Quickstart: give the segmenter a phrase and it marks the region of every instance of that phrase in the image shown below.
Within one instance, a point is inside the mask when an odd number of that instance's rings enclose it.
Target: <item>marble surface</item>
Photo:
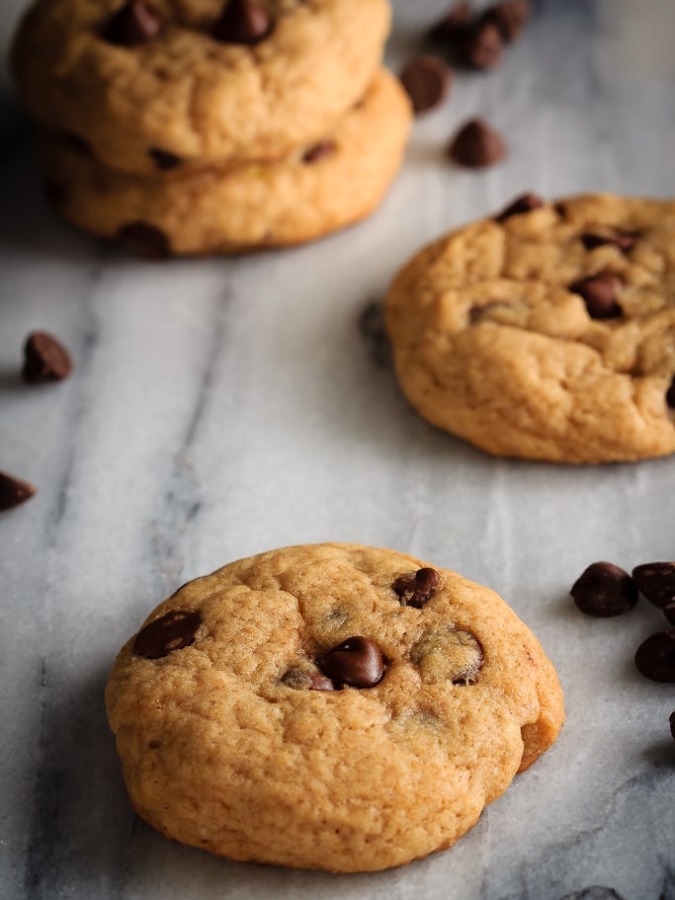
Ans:
[[[423,423],[402,400],[379,344],[358,327],[364,309],[381,298],[396,268],[423,243],[457,224],[491,211],[525,188],[550,196],[594,188],[661,196],[674,194],[675,4],[670,0],[539,0],[530,30],[492,75],[458,75],[449,103],[417,123],[404,170],[382,209],[365,224],[312,246],[247,258],[146,264],[77,234],[56,219],[42,203],[30,136],[11,102],[3,98],[0,234],[0,466],[40,487],[33,501],[0,517],[1,625],[0,682],[0,896],[6,900],[234,900],[238,898],[474,900],[555,900],[597,884],[607,889],[590,896],[643,900],[675,899],[675,747],[667,730],[674,689],[642,680],[631,664],[636,645],[661,623],[657,611],[642,608],[622,620],[594,621],[577,614],[566,593],[575,577],[594,559],[610,559],[626,567],[675,554],[672,497],[675,459],[579,469],[492,459]],[[496,588],[536,632],[560,671],[569,717],[558,744],[485,812],[478,825],[451,850],[393,872],[345,877],[233,864],[166,841],[135,819],[126,799],[102,703],[104,681],[116,650],[154,604],[184,581],[240,556],[283,544],[345,539],[410,551]],[[456,124],[473,113],[484,115],[502,129],[513,151],[506,163],[483,173],[460,172],[443,159],[443,145]],[[22,340],[31,329],[48,328],[66,340],[76,360],[76,375],[60,385],[27,389],[17,377]],[[442,2],[399,0],[389,54],[393,67],[419,48],[420,30],[444,7]],[[3,47],[22,3],[3,0]]]

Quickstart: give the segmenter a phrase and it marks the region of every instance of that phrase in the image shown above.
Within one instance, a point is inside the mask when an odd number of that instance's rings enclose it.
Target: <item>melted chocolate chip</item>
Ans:
[[[573,585],[570,592],[577,607],[586,614],[597,617],[610,617],[623,614],[633,608],[638,598],[638,591],[632,579],[623,569],[609,562],[597,562],[590,565]]]
[[[133,652],[138,656],[150,659],[156,659],[164,657],[170,653],[188,647],[194,642],[196,632],[201,623],[201,616],[199,612],[187,610],[172,610],[146,625],[136,636],[133,647]]]
[[[425,566],[414,572],[406,573],[397,578],[392,587],[395,592],[399,597],[402,606],[409,606],[421,609],[434,595],[440,582],[440,575],[433,569]]]
[[[635,664],[639,672],[648,679],[662,683],[675,683],[675,630],[663,630],[652,635],[639,646],[635,656]]]
[[[605,235],[588,232],[581,235],[581,240],[586,250],[591,250],[601,246],[614,246],[625,254],[629,253],[634,247],[637,241],[637,233],[622,232],[618,231],[611,235]]]
[[[24,361],[22,371],[22,379],[29,384],[40,384],[60,381],[68,377],[72,371],[72,361],[66,348],[57,338],[47,332],[37,331],[29,335],[24,345]]]
[[[103,38],[110,43],[120,46],[130,48],[144,44],[156,38],[162,30],[164,22],[159,12],[143,0],[129,0],[109,21],[102,34]]]
[[[153,148],[149,150],[149,154],[153,160],[157,168],[162,171],[166,171],[174,169],[178,167],[182,164],[182,159],[174,154],[157,148]]]
[[[229,0],[222,14],[214,26],[212,34],[218,40],[225,43],[248,45],[254,45],[262,41],[270,35],[275,25],[274,19],[262,5],[254,0]]]
[[[384,674],[384,660],[381,652],[373,641],[363,636],[352,636],[327,652],[321,663],[322,670],[334,681],[338,683],[358,688],[367,688],[375,686],[382,678]]]
[[[36,488],[31,484],[15,477],[5,472],[0,471],[0,511],[6,511],[14,508],[22,504],[31,498],[36,492]]]
[[[315,163],[332,155],[336,149],[336,145],[334,141],[324,140],[313,145],[306,150],[302,157],[302,162],[309,164]]]
[[[502,223],[512,217],[523,214],[544,206],[544,201],[536,193],[528,192],[519,196],[506,207],[499,214],[495,216],[495,222]]]
[[[413,111],[417,114],[430,110],[440,105],[447,95],[451,79],[451,73],[449,68],[443,60],[430,56],[420,56],[410,61],[401,72],[400,80],[412,103]]]
[[[468,631],[447,628],[426,633],[411,648],[411,660],[418,668],[423,682],[430,684],[445,682],[466,686],[475,683],[484,659],[482,647],[476,637]]]
[[[666,403],[671,409],[675,409],[675,374],[672,379],[669,387],[666,392]]]
[[[171,249],[169,241],[165,234],[160,229],[141,221],[126,224],[120,228],[117,234],[118,240],[134,253],[143,258],[151,260],[167,259],[171,254]]]
[[[580,280],[570,285],[569,290],[580,295],[584,299],[589,316],[594,319],[599,320],[620,317],[623,311],[616,299],[622,286],[622,281],[618,276],[608,272],[604,272]]]
[[[675,562],[669,561],[665,562],[656,562],[639,565],[633,569],[632,577],[640,593],[651,603],[660,608],[664,608],[669,604],[675,604]]]
[[[507,42],[513,42],[519,38],[531,15],[531,6],[528,0],[505,0],[505,2],[496,4],[488,9],[483,16],[483,20],[492,23],[498,29],[503,40]]]
[[[481,168],[489,166],[503,160],[507,154],[506,146],[500,134],[496,131],[482,119],[477,118],[469,121],[455,134],[449,146],[448,151],[450,158],[460,165],[470,168]]]

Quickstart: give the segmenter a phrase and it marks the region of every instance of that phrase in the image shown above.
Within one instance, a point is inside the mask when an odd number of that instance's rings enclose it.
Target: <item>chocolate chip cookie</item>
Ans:
[[[107,708],[132,803],[141,817],[169,837],[233,859],[339,871],[377,870],[401,864],[452,845],[508,786],[515,774],[531,765],[556,739],[564,717],[561,688],[554,670],[535,637],[495,592],[400,552],[340,544],[325,544],[281,549],[239,561],[189,583],[155,609],[119,653],[107,687]]]
[[[53,134],[46,141],[43,154],[49,197],[72,223],[97,235],[122,242],[141,255],[159,257],[180,254],[204,254],[294,244],[319,237],[363,218],[380,203],[401,164],[411,124],[410,104],[397,79],[382,68],[360,103],[317,143],[297,149],[282,162],[241,164],[235,168],[211,169],[170,180],[134,176],[107,169],[82,148]]]
[[[666,455],[675,451],[675,202],[593,194],[548,203],[530,193],[519,198],[494,218],[463,227],[422,250],[400,273],[391,287],[387,307],[387,328],[393,344],[397,376],[408,400],[430,422],[470,441],[492,454],[571,463],[626,461]]]
[[[384,0],[187,0],[37,0],[22,21],[13,48],[13,67],[19,92],[30,113],[45,127],[63,130],[88,146],[96,157],[110,167],[141,174],[281,157],[298,145],[315,143],[363,94],[380,62],[390,23],[390,6]]]

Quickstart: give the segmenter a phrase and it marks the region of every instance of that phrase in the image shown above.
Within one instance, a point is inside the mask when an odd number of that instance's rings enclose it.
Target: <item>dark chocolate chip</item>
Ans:
[[[430,56],[420,56],[407,63],[400,75],[400,80],[411,101],[415,115],[432,109],[440,105],[447,95],[451,81],[451,71],[443,60]]]
[[[570,591],[576,605],[582,612],[595,617],[609,617],[622,614],[630,610],[638,600],[638,591],[630,576],[623,569],[609,562],[597,562],[590,565],[575,582]]]
[[[133,647],[133,651],[136,655],[150,659],[156,659],[164,657],[170,653],[188,647],[194,642],[196,632],[201,623],[201,616],[199,612],[188,610],[171,610],[148,624],[136,636]]]
[[[491,23],[497,27],[503,40],[507,42],[513,42],[519,38],[531,15],[531,6],[528,0],[506,0],[487,9],[483,16],[483,21]]]
[[[662,606],[662,611],[667,621],[671,624],[675,625],[675,601],[668,603],[663,607]]]
[[[501,62],[503,41],[499,29],[491,21],[484,21],[474,30],[466,40],[463,52],[465,64],[473,68],[483,70],[495,68]]]
[[[168,238],[160,229],[141,221],[126,224],[120,228],[117,234],[118,240],[134,253],[143,258],[151,260],[167,259],[171,254],[171,248]]]
[[[276,22],[264,6],[254,0],[229,0],[213,29],[213,36],[220,42],[247,45],[254,45],[262,41],[270,35]]]
[[[440,577],[437,571],[428,567],[424,567],[413,572],[402,574],[393,584],[393,589],[400,599],[401,605],[420,609],[434,596],[440,582]]]
[[[468,0],[461,0],[451,7],[428,31],[429,38],[447,43],[452,43],[462,39],[465,35],[472,22],[472,15],[471,6]]]
[[[618,276],[608,272],[603,272],[596,275],[582,279],[570,285],[569,290],[580,295],[583,299],[590,317],[599,320],[620,317],[623,313],[617,301],[617,296],[622,286],[622,281]]]
[[[352,636],[329,651],[324,657],[321,663],[322,670],[337,683],[359,688],[368,688],[374,686],[382,679],[384,672],[384,660],[381,652],[373,641],[363,636]]]
[[[495,216],[495,222],[502,223],[512,217],[526,213],[544,206],[544,201],[536,193],[528,192],[519,196],[506,207],[499,214]]]
[[[666,392],[666,403],[670,408],[675,409],[675,374],[672,379],[669,387]]]
[[[651,603],[659,608],[663,608],[671,603],[675,603],[675,562],[668,561],[643,564],[633,568],[632,577],[640,593]]]
[[[336,146],[335,141],[325,140],[313,145],[306,150],[302,157],[302,162],[310,164],[317,162],[330,156],[335,152]]]
[[[31,484],[15,477],[5,472],[0,471],[0,511],[6,511],[16,507],[22,504],[31,498],[36,492],[36,488]]]
[[[449,157],[460,165],[471,168],[483,168],[499,162],[505,158],[507,151],[506,146],[500,134],[496,131],[482,119],[477,118],[469,121],[462,126],[452,139],[448,149]]]
[[[125,47],[134,47],[147,43],[159,35],[163,27],[164,22],[159,12],[152,6],[142,0],[129,0],[109,21],[103,32],[104,39],[113,44]]]
[[[22,371],[22,379],[29,384],[39,384],[59,381],[68,377],[72,371],[72,361],[66,348],[57,338],[47,332],[35,331],[28,336],[24,345],[24,359]]]
[[[603,235],[589,232],[582,235],[581,240],[586,250],[591,250],[601,246],[614,246],[625,254],[629,253],[634,247],[637,241],[638,234],[633,233],[617,231],[611,235]]]
[[[151,148],[149,153],[157,168],[162,171],[172,170],[178,167],[182,164],[182,159],[174,154],[170,152],[155,148]]]
[[[673,711],[670,716],[669,718],[670,730],[674,741],[675,739],[675,711]]]
[[[651,680],[663,683],[675,683],[675,630],[665,630],[653,634],[640,645],[635,656],[635,664],[640,674]]]

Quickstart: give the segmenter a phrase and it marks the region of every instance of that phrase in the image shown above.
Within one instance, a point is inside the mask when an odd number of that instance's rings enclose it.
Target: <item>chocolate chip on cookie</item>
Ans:
[[[171,256],[171,246],[165,234],[158,228],[142,221],[125,224],[118,230],[117,235],[118,240],[137,256],[150,260],[162,260]]]
[[[641,644],[635,654],[635,664],[640,674],[651,680],[663,683],[675,683],[675,630],[663,630],[652,635]]]
[[[544,202],[541,197],[532,192],[528,192],[519,196],[506,207],[500,213],[495,216],[495,222],[502,223],[512,217],[526,213],[543,206]]]
[[[151,5],[141,0],[129,0],[108,22],[103,32],[103,38],[110,43],[129,48],[144,44],[156,38],[162,30],[164,22],[159,12]]]
[[[196,632],[201,623],[201,616],[199,612],[188,610],[171,610],[148,624],[138,633],[134,641],[133,650],[136,655],[149,659],[158,659],[189,646],[194,643]]]
[[[392,587],[395,592],[399,597],[402,606],[410,606],[420,609],[434,596],[440,582],[440,577],[437,571],[428,567],[423,567],[414,572],[406,573],[397,578]]]
[[[467,685],[474,684],[483,662],[483,652],[480,644],[474,635],[465,630],[445,629],[425,634],[411,649],[411,659],[419,669],[423,682],[436,683],[447,681],[457,685]]]
[[[407,63],[400,75],[400,80],[412,103],[414,112],[418,114],[435,108],[440,105],[447,95],[451,81],[451,71],[444,61],[436,57],[428,56],[420,56]]]
[[[671,380],[670,385],[666,392],[666,403],[670,408],[675,409],[675,374]]]
[[[40,384],[60,381],[68,377],[71,373],[73,368],[71,359],[67,349],[55,336],[43,331],[35,331],[28,336],[24,345],[24,359],[22,371],[22,379],[29,384]]]
[[[590,565],[575,582],[570,591],[576,605],[582,612],[595,617],[609,617],[623,614],[633,608],[638,598],[638,591],[630,575],[618,566],[608,562],[597,562]]]
[[[531,4],[526,0],[506,0],[488,8],[483,15],[483,20],[494,24],[498,29],[503,40],[507,42],[513,42],[519,38],[531,15]]]
[[[333,691],[335,687],[331,679],[326,676],[321,672],[309,670],[300,666],[296,666],[288,670],[281,679],[283,683],[296,690]]]
[[[155,148],[151,148],[149,153],[159,171],[166,171],[174,169],[180,166],[183,162],[180,157],[170,152]]]
[[[358,688],[371,688],[380,682],[384,674],[384,661],[382,653],[373,641],[363,636],[352,636],[327,652],[321,662],[321,667],[328,676],[336,682]]]
[[[318,162],[333,155],[336,149],[336,145],[335,141],[329,140],[325,140],[316,143],[307,149],[302,156],[303,163],[312,164]]]
[[[628,232],[622,232],[617,230],[612,235],[599,234],[591,232],[584,233],[581,237],[585,249],[590,250],[603,246],[614,246],[625,254],[629,253],[635,246],[638,236],[636,233]]]
[[[254,0],[228,0],[224,10],[213,28],[213,36],[220,41],[227,43],[250,45],[258,44],[270,35],[275,25],[274,19],[264,6]]]
[[[642,564],[634,568],[632,572],[632,577],[640,593],[652,604],[662,609],[671,604],[675,603],[675,562],[668,561]]]
[[[460,165],[470,168],[482,168],[498,163],[506,157],[507,149],[504,141],[500,134],[485,121],[480,118],[475,118],[464,124],[453,137],[448,149],[448,153],[451,159]]]
[[[36,492],[36,488],[31,484],[15,477],[5,472],[0,471],[0,511],[6,511],[14,508],[22,504],[31,498]]]
[[[569,290],[580,295],[585,302],[588,313],[591,318],[599,320],[620,317],[623,311],[617,300],[618,294],[622,286],[622,280],[616,275],[609,272],[602,272],[596,275],[585,278],[575,282],[569,286]]]

